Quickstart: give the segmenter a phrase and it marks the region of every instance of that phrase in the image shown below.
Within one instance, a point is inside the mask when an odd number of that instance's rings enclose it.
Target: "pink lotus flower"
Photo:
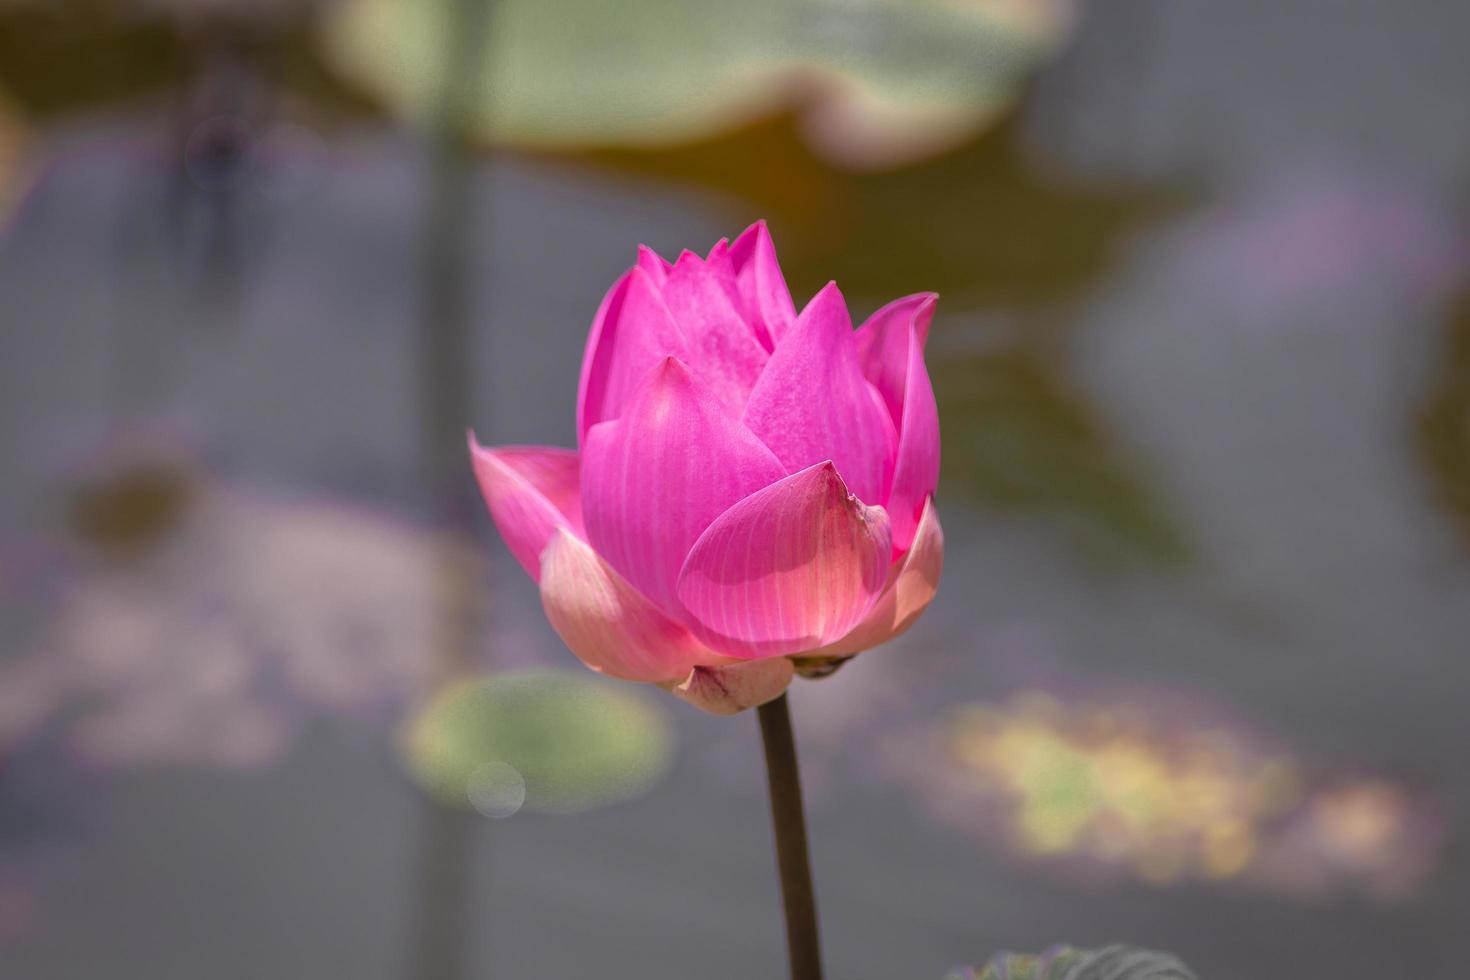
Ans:
[[[823,663],[855,654],[905,631],[931,600],[941,576],[943,541],[932,499],[939,467],[938,413],[922,353],[937,296],[921,293],[891,302],[854,332],[843,297],[830,283],[797,314],[764,223],[756,223],[731,244],[721,240],[704,260],[687,250],[672,265],[644,246],[635,265],[610,289],[593,322],[582,365],[577,424],[580,453],[550,447],[480,447],[471,436],[472,463],[493,517],[511,552],[539,584],[546,616],[570,649],[593,670],[629,680],[657,683],[714,713],[733,713],[780,696],[794,675],[793,657]]]

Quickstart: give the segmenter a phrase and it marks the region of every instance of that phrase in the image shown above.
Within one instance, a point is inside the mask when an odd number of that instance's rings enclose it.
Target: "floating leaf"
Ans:
[[[1206,698],[1154,687],[1090,694],[1023,689],[1001,703],[974,703],[953,707],[935,727],[921,726],[904,746],[906,776],[934,815],[984,843],[1050,872],[1097,881],[1129,876],[1158,888],[1189,882],[1219,883],[1316,899],[1347,892],[1392,902],[1412,895],[1442,862],[1445,821],[1437,801],[1399,778],[1318,768],[1286,752]]]
[[[946,980],[1195,980],[1195,975],[1173,955],[1122,945],[1113,945],[1100,950],[1088,951],[1059,946],[1041,955],[1000,954],[981,969],[960,970],[951,974]]]
[[[641,796],[662,778],[672,762],[673,744],[670,727],[662,711],[627,685],[615,685],[581,672],[536,669],[501,673],[451,686],[435,698],[410,725],[405,744],[408,765],[416,781],[444,803],[474,808],[493,816],[505,816],[519,808],[518,794],[528,810],[570,814]]]
[[[584,162],[666,182],[682,182],[714,189],[747,203],[731,225],[760,216],[769,219],[780,248],[782,266],[799,302],[835,277],[849,297],[880,304],[900,294],[929,289],[942,293],[944,313],[975,307],[1052,305],[1067,299],[1111,268],[1119,243],[1138,227],[1175,211],[1190,199],[1193,190],[1183,186],[1097,187],[1043,172],[1027,150],[1018,111],[1013,109],[955,147],[903,168],[869,173],[850,173],[822,158],[802,138],[800,117],[789,112],[759,119],[734,130],[675,147],[602,147],[561,155],[570,163]]]
[[[487,141],[545,148],[593,145],[662,145],[702,137],[768,112],[796,107],[807,135],[827,157],[858,165],[889,165],[952,143],[982,125],[1012,100],[1027,73],[1060,43],[1070,24],[1070,5],[1056,0],[1010,0],[960,4],[922,0],[902,4],[822,0],[755,0],[735,5],[709,0],[648,0],[633,4],[594,0],[499,0],[485,22],[487,55],[476,83],[481,96],[474,129]],[[447,25],[459,0],[348,0],[337,7],[327,26],[328,47],[341,68],[409,118],[426,118],[444,84]]]

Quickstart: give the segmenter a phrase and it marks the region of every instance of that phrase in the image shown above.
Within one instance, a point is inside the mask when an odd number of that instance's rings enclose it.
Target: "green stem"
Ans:
[[[774,833],[786,921],[788,952],[792,980],[822,980],[819,936],[796,751],[787,698],[784,694],[758,709],[765,755]]]

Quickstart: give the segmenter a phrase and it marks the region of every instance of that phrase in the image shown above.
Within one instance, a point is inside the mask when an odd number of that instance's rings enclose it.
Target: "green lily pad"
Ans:
[[[1041,955],[999,954],[983,968],[955,971],[945,980],[1195,980],[1195,975],[1173,955],[1121,945],[1115,945],[1098,950],[1079,950],[1069,947],[1056,947]]]
[[[421,786],[446,805],[477,809],[489,816],[507,816],[520,808],[549,813],[580,812],[641,796],[663,778],[672,763],[674,743],[671,727],[663,711],[634,688],[579,672],[539,669],[510,671],[462,682],[443,690],[411,722],[403,744],[410,773]]]

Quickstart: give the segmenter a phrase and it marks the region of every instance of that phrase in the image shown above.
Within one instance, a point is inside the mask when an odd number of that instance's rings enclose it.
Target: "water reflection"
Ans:
[[[277,758],[301,726],[318,715],[388,721],[426,692],[434,621],[434,569],[447,559],[487,597],[484,569],[475,544],[360,506],[231,486],[167,453],[132,452],[82,479],[73,494],[70,544],[54,546],[55,582],[48,623],[31,654],[4,664],[5,726],[16,739],[54,719],[65,727],[67,744],[90,764],[182,763],[251,767]]]
[[[1237,330],[1302,330],[1321,325],[1335,325],[1429,308],[1470,271],[1470,243],[1434,195],[1415,185],[1379,173],[1326,162],[1283,169],[1238,186],[1184,223],[1182,234],[1189,240],[1178,275],[1198,289],[1213,292],[1226,307],[1214,312]],[[1200,328],[1202,324],[1179,323],[1178,329]]]
[[[39,916],[38,900],[73,860],[74,852],[93,827],[97,813],[96,785],[84,774],[62,761],[52,745],[14,746],[0,730],[0,945],[33,929]]]

